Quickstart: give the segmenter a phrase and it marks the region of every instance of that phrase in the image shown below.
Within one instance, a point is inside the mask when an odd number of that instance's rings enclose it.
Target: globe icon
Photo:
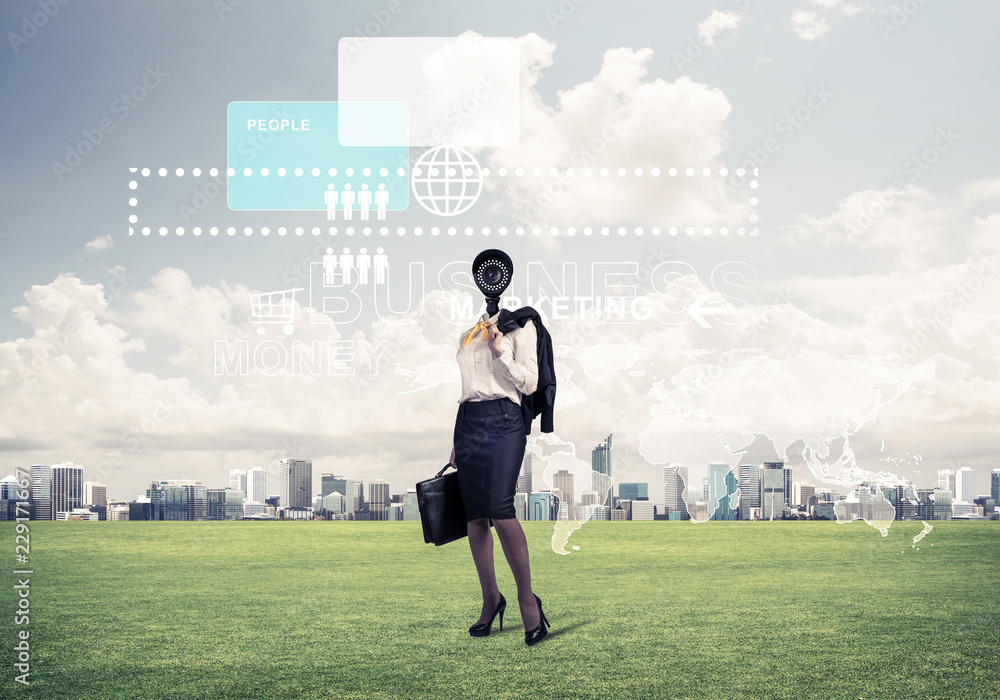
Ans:
[[[414,196],[423,208],[432,213],[442,216],[453,216],[463,213],[473,206],[481,194],[483,186],[482,171],[474,156],[463,148],[452,146],[437,146],[423,153],[416,162],[412,171],[411,186]]]

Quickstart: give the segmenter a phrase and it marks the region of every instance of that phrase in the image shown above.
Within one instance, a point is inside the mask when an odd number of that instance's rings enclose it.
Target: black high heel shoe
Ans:
[[[503,615],[505,611],[507,602],[501,592],[496,609],[488,622],[475,624],[468,629],[471,636],[480,637],[489,636],[493,621],[499,613],[500,621],[500,632],[502,628]]]
[[[525,643],[529,646],[536,644],[547,636],[547,628],[549,623],[542,609],[542,603],[539,597],[535,595],[540,617],[539,626],[530,630],[526,630],[525,635]]]

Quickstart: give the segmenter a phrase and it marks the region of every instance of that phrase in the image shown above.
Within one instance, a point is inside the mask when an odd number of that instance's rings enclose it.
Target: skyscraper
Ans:
[[[786,473],[783,462],[764,462],[761,477],[761,490],[762,514],[763,518],[769,520],[781,517],[784,513],[788,498],[785,491]]]
[[[51,468],[46,465],[32,465],[30,469],[30,497],[32,505],[33,516],[34,520],[53,520],[52,501],[52,483]]]
[[[554,496],[551,492],[535,492],[530,494],[528,506],[530,515],[529,517],[530,521],[543,520],[547,521],[556,519],[556,500]]]
[[[266,498],[266,471],[260,467],[254,467],[248,471],[247,475],[246,500],[257,503],[263,503]]]
[[[688,468],[678,465],[664,466],[664,508],[666,513],[670,514],[671,519],[677,519],[690,520],[690,515],[684,498],[688,477]],[[674,517],[674,513],[679,514]]]
[[[279,495],[282,508],[299,508],[304,509],[312,506],[312,460],[304,460],[284,459],[280,461],[279,482]]]
[[[737,479],[727,463],[710,463],[709,467],[708,482],[708,520],[736,520],[736,507],[732,502],[739,489]]]
[[[207,486],[203,485],[200,480],[167,480],[167,487],[175,489],[172,505],[175,517],[166,519],[188,520],[193,521],[197,520],[201,521],[208,520],[208,491]],[[186,505],[186,515],[181,517],[181,504]],[[176,492],[178,489],[184,493],[183,497],[179,496]]]
[[[83,505],[88,506],[92,505],[107,506],[107,489],[106,485],[101,483],[88,481],[83,483]]]
[[[567,470],[558,470],[553,476],[553,492],[557,495],[560,500],[560,504],[566,506],[566,515],[567,519],[575,519],[575,502],[574,479],[573,474]]]
[[[232,469],[229,473],[229,480],[230,478],[229,488],[239,491],[246,497],[248,484],[247,477],[247,473],[241,469]]]
[[[991,497],[998,506],[1000,506],[1000,469],[993,469],[991,472]]]
[[[648,499],[648,484],[640,482],[619,483],[619,499],[632,501]]]
[[[963,503],[972,503],[975,499],[975,474],[974,470],[968,467],[961,467],[955,475],[955,492],[956,500]]]
[[[597,491],[599,495],[598,504],[610,506],[611,502],[611,489],[614,479],[613,450],[613,435],[609,434],[592,452],[592,490]]]
[[[408,521],[416,521],[420,520],[418,501],[415,488],[408,488],[403,500],[403,520]]]
[[[516,493],[521,493],[530,494],[533,489],[532,464],[532,453],[526,453],[523,460],[521,471],[518,478]]]
[[[816,496],[815,486],[813,485],[801,482],[793,482],[792,487],[792,505],[796,505],[805,507],[809,505],[809,498]]]
[[[953,471],[949,469],[942,469],[938,471],[938,489],[951,491],[953,496],[955,496],[956,486],[955,475]]]
[[[372,515],[372,520],[387,520],[388,506],[391,502],[390,487],[389,483],[379,478],[369,483],[369,505]]]
[[[83,468],[75,465],[71,462],[51,466],[51,495],[53,518],[57,512],[69,512],[76,508],[83,507]]]
[[[761,467],[757,465],[740,465],[738,469],[739,473],[739,488],[740,492],[739,509],[739,519],[744,520],[751,520],[753,516],[753,510],[761,508]]]

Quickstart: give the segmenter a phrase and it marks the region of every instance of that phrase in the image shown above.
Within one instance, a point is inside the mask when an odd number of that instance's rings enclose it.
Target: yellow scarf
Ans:
[[[467,335],[462,341],[462,346],[465,346],[469,344],[473,341],[480,330],[482,331],[482,340],[486,341],[489,340],[489,333],[488,329],[492,324],[492,322],[484,321],[480,321]]]

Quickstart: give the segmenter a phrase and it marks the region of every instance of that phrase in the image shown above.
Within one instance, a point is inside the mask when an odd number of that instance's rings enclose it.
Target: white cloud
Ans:
[[[873,13],[877,11],[867,5],[863,6],[851,4],[842,0],[809,0],[812,6],[819,6],[824,9],[820,11],[809,9],[795,9],[790,17],[793,30],[800,39],[807,41],[812,41],[827,33],[831,29],[832,23],[839,16],[853,17],[864,12]]]
[[[800,216],[798,223],[790,226],[781,234],[780,241],[798,243],[815,240],[828,247],[846,246],[866,250],[888,250],[899,256],[898,265],[907,270],[918,270],[937,260],[943,251],[949,224],[954,224],[954,212],[935,198],[927,191],[913,184],[909,184],[897,190],[889,188],[868,190],[852,193],[838,202],[836,210],[828,216]]]
[[[494,173],[504,167],[511,175],[489,179],[488,186],[505,197],[495,210],[511,214],[526,225],[611,226],[634,223],[647,226],[734,225],[745,223],[750,212],[741,197],[728,198],[719,192],[717,178],[701,176],[701,168],[719,168],[718,158],[729,137],[723,125],[732,108],[722,91],[683,76],[672,82],[645,79],[653,50],[621,48],[606,51],[599,72],[593,79],[559,92],[555,107],[545,105],[535,87],[544,68],[552,64],[555,45],[533,34],[520,38],[522,51],[521,138],[518,146],[490,152],[488,162]],[[669,177],[666,172],[673,167],[682,172],[689,167],[698,170],[699,177]],[[518,167],[526,170],[523,177],[513,175]],[[650,175],[653,168],[662,170],[658,178]],[[633,175],[637,168],[644,170],[641,178]],[[626,176],[618,176],[618,169],[625,169]],[[560,176],[549,175],[554,168]]]
[[[30,329],[22,338],[0,344],[0,445],[11,463],[73,461],[86,465],[89,477],[109,480],[118,496],[132,496],[150,477],[190,477],[221,484],[229,467],[270,466],[291,451],[314,460],[315,471],[340,470],[344,459],[358,465],[358,476],[388,478],[397,491],[436,471],[447,455],[458,389],[453,357],[460,328],[429,311],[449,307],[449,295],[434,291],[423,298],[424,317],[406,326],[388,318],[349,335],[333,325],[310,325],[300,302],[294,339],[304,341],[348,340],[391,343],[386,364],[377,379],[367,379],[361,353],[356,377],[259,375],[216,377],[212,349],[220,337],[257,339],[249,320],[248,287],[223,283],[197,286],[183,270],[166,268],[155,275],[144,290],[135,282],[111,310],[102,288],[67,274],[30,289],[14,315]],[[779,439],[820,435],[810,424],[835,414],[833,403],[805,412],[809,397],[827,390],[801,381],[854,376],[878,360],[886,367],[934,364],[938,374],[886,407],[850,440],[861,468],[877,471],[881,439],[895,445],[888,454],[902,458],[915,447],[939,460],[967,454],[970,464],[983,464],[1000,450],[994,427],[1000,398],[1000,258],[978,256],[953,265],[922,251],[921,265],[863,275],[836,277],[799,276],[773,284],[790,291],[790,303],[740,308],[707,330],[692,323],[670,327],[653,318],[631,325],[600,324],[599,345],[583,323],[550,324],[557,350],[559,385],[558,438],[577,446],[579,455],[613,430],[623,467],[618,479],[657,482],[660,475],[640,454],[640,434],[659,441],[648,457],[686,463],[695,471],[714,459],[731,460],[715,429],[725,425],[732,445],[738,425],[753,430],[765,410],[769,425],[784,425]],[[659,384],[674,390],[701,372],[708,379],[706,398],[686,401],[701,414],[696,421],[662,418],[649,434]],[[915,187],[899,203],[919,216],[897,222],[904,230],[951,208]],[[799,224],[801,236],[839,246],[860,244],[845,238],[837,215]],[[647,295],[658,314],[676,305],[681,290],[696,298],[709,290],[693,278],[684,278],[667,296]],[[982,235],[969,245],[995,249],[995,215],[980,217]],[[821,356],[808,372],[788,372],[787,359]],[[902,244],[894,231],[876,232],[878,244],[897,251]],[[966,211],[947,217],[947,231],[963,231]],[[928,241],[947,240],[946,234],[930,231]],[[264,337],[285,340],[278,331]]]
[[[829,23],[815,12],[804,10],[797,10],[792,13],[791,20],[792,26],[794,31],[799,38],[807,41],[811,41],[823,35],[830,29]]]
[[[113,237],[109,234],[97,237],[85,243],[85,251],[89,254],[94,254],[105,251],[113,247],[114,243]]]
[[[703,44],[712,47],[716,45],[715,39],[725,31],[733,32],[737,29],[743,17],[742,13],[734,11],[722,11],[715,9],[704,21],[697,23],[697,33]]]

